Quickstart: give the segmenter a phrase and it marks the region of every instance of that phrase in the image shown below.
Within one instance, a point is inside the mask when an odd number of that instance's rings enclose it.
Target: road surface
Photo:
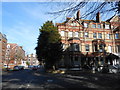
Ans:
[[[69,88],[91,88],[97,90],[101,90],[102,87],[102,90],[107,90],[105,89],[114,90],[120,90],[120,77],[119,79],[120,74],[91,74],[82,72],[63,74],[51,74],[43,72],[43,70],[40,70],[40,69],[36,71],[36,70],[25,69],[25,70],[18,71],[4,72],[3,71],[2,78],[2,88],[3,90],[7,88],[10,89],[34,89],[39,88],[40,90],[45,89],[50,89],[61,88],[67,90],[69,90]]]

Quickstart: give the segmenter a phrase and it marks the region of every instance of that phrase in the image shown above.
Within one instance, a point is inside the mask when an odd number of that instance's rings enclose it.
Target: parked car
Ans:
[[[41,68],[41,65],[37,65],[38,69]]]
[[[23,70],[24,68],[24,66],[18,66],[19,68],[19,70]]]
[[[32,69],[33,67],[33,65],[29,65],[28,68]]]
[[[18,71],[19,70],[19,66],[14,66],[13,70]]]
[[[39,68],[37,66],[33,66],[32,69],[33,70],[37,70]]]
[[[115,66],[120,69],[120,64],[116,64]]]
[[[120,68],[118,66],[114,66],[110,65],[109,68],[109,73],[119,73],[120,72]]]
[[[3,68],[10,68],[10,66],[4,65]]]

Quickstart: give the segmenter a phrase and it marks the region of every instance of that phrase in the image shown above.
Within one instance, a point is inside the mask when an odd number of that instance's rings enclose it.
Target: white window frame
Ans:
[[[85,32],[84,35],[85,37],[89,37],[89,33],[87,32]]]
[[[93,38],[97,38],[97,33],[93,33],[93,37]],[[96,34],[96,37],[94,37],[95,35],[94,34]]]
[[[88,27],[88,23],[84,23],[84,27]]]
[[[98,24],[97,27],[98,28],[102,28],[101,27],[101,24]],[[99,26],[100,26],[100,27],[99,27]]]
[[[110,39],[110,34],[106,34],[106,38],[109,39]]]
[[[77,26],[77,23],[74,22],[69,25],[73,26]]]
[[[102,39],[102,33],[98,33],[98,38],[101,39]],[[100,37],[100,35],[101,35],[101,36]]]
[[[109,45],[108,48],[108,52],[112,53],[112,46]]]
[[[92,24],[92,28],[96,28],[96,24]]]
[[[69,31],[71,32],[68,32],[68,37],[73,37],[73,32]]]
[[[74,32],[74,37],[79,37],[79,33],[78,32]]]
[[[10,48],[10,45],[8,43],[7,48]]]
[[[110,29],[110,25],[109,24],[105,24],[105,29]]]
[[[60,35],[62,36],[65,36],[65,31],[60,31]]]

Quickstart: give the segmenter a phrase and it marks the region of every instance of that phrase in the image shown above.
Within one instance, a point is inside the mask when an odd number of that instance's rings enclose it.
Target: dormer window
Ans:
[[[105,24],[105,29],[110,29],[109,24]]]
[[[97,28],[101,28],[101,25],[99,24],[98,23]]]
[[[73,26],[77,26],[77,23],[73,23]]]
[[[8,43],[7,48],[10,48],[10,45]]]
[[[72,25],[70,26],[76,26],[78,25],[74,22],[70,24]]]
[[[84,23],[84,27],[88,27],[88,23]]]
[[[96,24],[92,24],[92,28],[96,28]]]

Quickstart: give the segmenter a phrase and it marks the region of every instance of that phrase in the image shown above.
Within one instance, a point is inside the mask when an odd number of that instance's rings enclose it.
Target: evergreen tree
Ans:
[[[40,30],[40,34],[38,38],[38,41],[36,49],[36,53],[39,61],[41,61],[45,62],[45,65],[46,69],[49,69],[53,67],[54,65],[55,67],[56,62],[60,60],[62,56],[62,50],[63,52],[62,47],[61,38],[59,33],[58,32],[57,27],[55,27],[53,23],[51,22],[53,21],[46,21],[48,22],[44,23]]]

